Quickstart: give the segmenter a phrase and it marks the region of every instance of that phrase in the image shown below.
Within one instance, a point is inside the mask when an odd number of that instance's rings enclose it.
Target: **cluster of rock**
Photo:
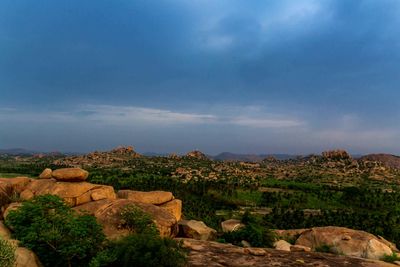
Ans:
[[[391,255],[394,253],[399,253],[399,251],[394,244],[381,237],[362,231],[350,229],[342,227],[336,227],[331,226],[327,227],[317,227],[309,229],[285,230],[277,230],[276,232],[278,236],[291,240],[295,244],[293,245],[282,239],[275,243],[275,248],[280,250],[291,251],[319,251],[322,249],[326,252],[336,254],[369,259],[378,260],[387,255]]]
[[[352,159],[351,155],[346,151],[344,150],[330,150],[322,152],[322,156],[323,158],[331,160]]]
[[[209,160],[209,159],[205,154],[200,151],[196,150],[193,151],[189,152],[185,155],[185,156],[189,158],[192,158],[200,160]]]
[[[85,155],[79,156],[73,156],[67,157],[60,159],[54,161],[53,164],[60,166],[83,167],[89,167],[98,166],[102,167],[121,166],[125,165],[129,160],[141,157],[139,153],[135,152],[134,147],[130,146],[124,147],[125,146],[120,146],[110,151],[102,152],[96,151]]]

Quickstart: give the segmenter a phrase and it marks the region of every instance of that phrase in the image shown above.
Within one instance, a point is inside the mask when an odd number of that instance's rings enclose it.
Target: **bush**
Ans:
[[[227,242],[232,243],[236,245],[241,245],[242,240],[248,241],[252,246],[257,247],[272,247],[275,240],[275,237],[274,233],[261,224],[257,217],[250,215],[247,211],[242,218],[242,223],[246,224],[245,227],[233,232],[226,233],[221,237]]]
[[[15,248],[12,244],[0,237],[0,266],[5,267],[13,267],[16,259],[15,256]]]
[[[381,260],[386,262],[393,263],[396,261],[399,261],[400,259],[397,254],[397,253],[394,252],[390,255],[385,254],[381,259]]]
[[[134,205],[129,205],[125,207],[124,207],[121,212],[121,216],[124,221],[124,226],[132,232],[137,233],[159,234],[158,233],[158,231],[150,215],[146,213],[141,209],[138,207]]]
[[[162,238],[157,235],[147,233],[143,234],[133,234],[114,242],[110,243],[108,248],[97,255],[88,266],[93,267],[128,267],[132,266],[139,267],[176,267],[185,266],[186,260],[186,255],[180,244],[173,240],[168,238]]]
[[[13,234],[16,239],[20,240],[23,245],[31,249],[37,254],[41,261],[46,266],[85,266],[93,256],[97,254],[100,249],[105,238],[101,227],[93,216],[85,215],[79,215],[64,203],[62,199],[57,196],[51,195],[37,196],[32,200],[23,203],[21,207],[17,210],[10,212],[6,219],[6,223],[14,232]]]

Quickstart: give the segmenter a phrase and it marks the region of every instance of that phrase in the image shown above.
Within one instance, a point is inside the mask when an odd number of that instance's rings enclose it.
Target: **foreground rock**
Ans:
[[[66,182],[60,182],[53,179],[41,179],[37,180],[33,180],[27,185],[25,190],[21,194],[21,198],[26,200],[35,196],[49,194],[56,195],[64,199],[67,204],[71,206],[75,206],[83,204],[91,201],[95,201],[103,199],[116,199],[116,195],[114,191],[113,187],[109,186],[93,184],[85,182],[76,182],[72,183]]]
[[[290,252],[271,249],[249,248],[244,248],[231,245],[214,242],[189,239],[177,239],[183,242],[183,246],[189,250],[188,259],[188,266],[198,267],[202,266],[217,267],[230,267],[249,266],[268,267],[272,266],[291,267],[309,266],[318,267],[394,267],[395,265],[383,262],[358,258],[311,252]]]
[[[129,199],[130,200],[138,202],[152,204],[156,205],[160,205],[170,201],[173,200],[174,196],[171,192],[161,191],[154,191],[146,192],[130,190],[119,190],[117,194],[119,198]]]
[[[66,181],[70,182],[81,181],[85,181],[87,178],[89,174],[87,171],[80,168],[61,168],[63,169],[59,169],[52,171],[52,177],[59,181]]]
[[[296,241],[296,245],[300,245],[309,247],[314,251],[322,247],[329,248],[331,253],[347,255],[348,256],[360,257],[370,259],[379,259],[385,255],[391,255],[393,251],[388,245],[390,242],[386,241],[382,241],[382,239],[371,234],[363,231],[354,230],[342,227],[315,227],[317,228],[312,228],[302,233]],[[392,247],[395,248],[395,247],[392,243]]]
[[[207,226],[204,222],[200,221],[190,220],[182,220],[178,222],[179,226],[179,234],[185,237],[201,240],[215,240],[217,231]]]
[[[129,231],[123,227],[124,222],[120,215],[123,208],[129,205],[134,205],[140,208],[151,216],[161,236],[168,237],[173,237],[177,235],[178,229],[177,221],[171,213],[164,209],[154,205],[145,203],[140,203],[126,199],[115,199],[117,200],[103,199],[105,200],[94,201],[75,207],[74,209],[81,212],[86,212],[96,217],[98,222],[103,226],[103,230],[106,236],[111,239],[115,239],[129,234]]]

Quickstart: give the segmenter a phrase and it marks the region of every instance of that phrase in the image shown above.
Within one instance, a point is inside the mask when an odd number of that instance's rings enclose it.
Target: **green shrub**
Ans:
[[[242,218],[242,222],[246,226],[238,230],[231,232],[226,233],[221,237],[227,242],[232,243],[236,245],[241,245],[242,240],[248,241],[252,246],[257,247],[272,247],[275,240],[275,234],[264,226],[257,217],[251,215],[247,211]]]
[[[331,253],[332,252],[331,249],[332,247],[330,245],[324,244],[323,245],[316,247],[315,250],[317,252],[327,253]]]
[[[51,195],[37,196],[32,200],[23,203],[21,207],[17,210],[10,212],[6,219],[6,224],[13,230],[15,238],[21,241],[22,245],[31,249],[37,254],[41,261],[46,266],[85,266],[93,256],[97,254],[105,238],[101,227],[93,216],[85,215],[79,215],[64,203],[62,199],[57,196]]]
[[[143,234],[133,234],[114,242],[110,243],[108,248],[97,255],[88,266],[93,267],[128,267],[132,266],[139,267],[176,267],[185,266],[186,260],[186,255],[180,244],[173,240],[168,238],[162,238],[157,235],[147,233]]]
[[[15,247],[10,243],[6,240],[0,237],[0,266],[5,267],[13,267],[15,262]]]
[[[397,253],[394,252],[390,255],[385,254],[381,259],[383,261],[393,263],[396,261],[399,261],[400,259],[400,258],[397,254]]]
[[[135,233],[141,233],[158,234],[158,231],[150,215],[146,213],[141,209],[138,207],[134,205],[129,205],[125,207],[124,207],[121,212],[121,216],[124,221],[124,226],[132,232]]]

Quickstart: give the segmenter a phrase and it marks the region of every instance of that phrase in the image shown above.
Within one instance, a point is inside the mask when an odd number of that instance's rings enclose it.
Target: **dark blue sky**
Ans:
[[[139,151],[182,152],[197,148],[209,153],[225,151],[255,153],[310,153],[332,148],[344,148],[353,153],[384,152],[400,154],[400,0],[277,0],[273,1],[199,0],[164,1],[160,0],[98,0],[94,1],[2,0],[0,4],[0,139],[0,148],[20,147],[41,150],[86,151],[109,148],[121,144],[133,144]]]

